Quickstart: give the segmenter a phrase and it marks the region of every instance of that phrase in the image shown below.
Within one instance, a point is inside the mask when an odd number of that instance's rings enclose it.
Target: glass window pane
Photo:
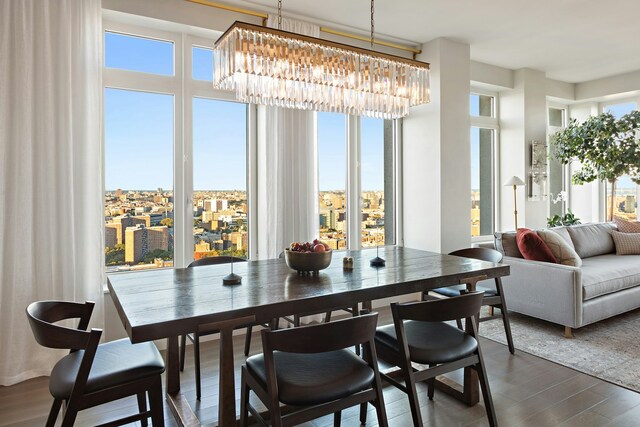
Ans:
[[[213,50],[199,47],[192,47],[192,78],[198,80],[209,81],[213,81]]]
[[[473,92],[470,96],[470,116],[494,117],[494,110],[493,106],[494,102],[494,97],[485,95],[473,94]]]
[[[193,200],[194,222],[193,228],[194,242],[194,260],[211,256],[227,255],[248,258],[248,238],[246,177],[247,129],[247,104],[201,98],[193,98],[193,175],[194,195]]]
[[[347,161],[346,156],[346,115],[336,113],[318,112],[318,159],[319,181],[319,205],[320,239],[336,250],[346,249],[346,202],[345,198]]]
[[[563,127],[564,125],[564,111],[566,110],[555,108],[549,108],[549,126],[556,127]]]
[[[105,259],[108,271],[164,267],[173,266],[173,179],[174,99],[172,95],[105,88],[105,217],[106,221],[105,242]]]
[[[393,142],[392,121],[362,117],[361,122],[361,179],[362,193],[361,197],[362,215],[362,247],[368,247],[395,243],[391,227],[392,221],[388,222],[388,230],[385,234],[385,216],[392,213],[392,204],[388,206],[385,203],[385,191],[393,182],[392,152],[393,148]]]
[[[471,127],[471,236],[485,236],[493,234],[494,203],[493,188],[493,152],[494,130],[475,127]]]
[[[110,32],[105,32],[105,66],[109,68],[114,68],[140,72],[172,76],[174,75],[174,55],[173,42],[164,41]]]
[[[640,187],[636,184],[625,174],[617,180],[615,190],[615,196],[613,202],[613,216],[629,220],[638,220],[637,207],[637,196],[640,191]],[[637,109],[637,102],[625,102],[627,103],[612,104],[605,107],[603,111],[610,112],[617,119],[628,113]],[[606,218],[608,218],[611,210],[611,184],[606,183]]]

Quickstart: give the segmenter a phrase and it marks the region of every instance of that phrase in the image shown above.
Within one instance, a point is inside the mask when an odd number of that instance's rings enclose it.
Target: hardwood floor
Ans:
[[[511,356],[506,346],[484,339],[480,342],[484,352],[493,397],[500,426],[577,426],[582,427],[597,426],[640,427],[640,394],[628,390],[520,351]],[[9,387],[0,387],[0,426],[43,426],[52,401],[48,391],[48,377],[34,379]],[[218,362],[217,341],[202,343],[203,394],[201,403],[196,401],[193,359],[190,345],[187,352],[186,366],[182,378],[182,391],[196,413],[204,423],[214,423],[217,417],[218,384],[216,375]],[[469,407],[437,391],[433,402],[426,397],[426,386],[420,385],[423,419],[427,426],[488,426],[483,404]],[[136,408],[136,398],[129,398],[80,412],[76,426],[92,426],[132,413]],[[385,387],[384,396],[390,426],[402,427],[412,425],[406,395],[392,387]],[[359,426],[357,407],[343,412],[342,426]],[[243,351],[244,335],[235,338],[236,364],[238,368],[244,360]],[[329,416],[304,424],[313,427],[333,426],[333,417]],[[252,353],[260,352],[260,333],[253,333]],[[177,425],[165,406],[165,426]],[[375,413],[371,407],[367,425],[376,426]],[[381,322],[390,322],[388,310],[380,310]],[[460,373],[455,373],[452,377],[461,382]]]

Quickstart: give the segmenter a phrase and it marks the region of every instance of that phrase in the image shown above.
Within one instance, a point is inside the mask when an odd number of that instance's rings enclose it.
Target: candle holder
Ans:
[[[242,277],[238,275],[233,272],[233,258],[230,263],[231,267],[231,273],[222,278],[223,284],[224,285],[234,285],[241,284],[242,278]]]
[[[380,257],[379,256],[379,248],[377,240],[376,243],[376,257],[371,259],[369,264],[373,267],[380,267],[385,266],[386,262],[386,260]]]

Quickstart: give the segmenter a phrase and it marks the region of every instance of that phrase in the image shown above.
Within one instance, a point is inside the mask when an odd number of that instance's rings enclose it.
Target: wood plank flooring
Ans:
[[[640,394],[631,391],[520,351],[512,356],[504,345],[483,339],[481,343],[485,356],[492,393],[500,426],[543,426],[580,427],[599,426],[633,427],[640,426]],[[0,387],[0,426],[43,426],[52,401],[48,391],[48,378],[40,377],[9,387]],[[195,385],[193,359],[190,346],[187,352],[187,363],[181,380],[182,391],[196,413],[204,423],[214,423],[217,417],[218,382],[217,378],[218,354],[217,340],[202,343],[203,396],[201,402],[195,401]],[[426,397],[426,386],[420,385],[419,391],[423,418],[426,426],[488,426],[483,404],[469,407],[437,391],[433,402]],[[135,412],[136,398],[129,398],[80,412],[76,426],[92,426]],[[391,386],[385,388],[384,396],[390,426],[411,426],[411,418],[406,396]],[[358,409],[353,408],[343,413],[342,426],[359,426]],[[244,360],[243,351],[244,336],[237,336],[235,341],[236,364],[238,368]],[[333,426],[333,417],[327,416],[306,424],[311,427]],[[252,354],[260,351],[260,334],[254,332]],[[177,425],[165,406],[165,426]],[[372,408],[368,414],[368,426],[377,426],[375,413]],[[379,310],[382,323],[390,322],[388,309]],[[452,374],[452,378],[461,381],[461,372]]]

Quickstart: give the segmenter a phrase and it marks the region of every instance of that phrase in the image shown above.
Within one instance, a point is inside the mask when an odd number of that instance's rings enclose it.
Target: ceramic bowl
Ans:
[[[285,260],[287,265],[292,269],[296,270],[300,273],[309,272],[317,273],[318,271],[326,268],[330,265],[332,256],[332,250],[321,252],[311,252],[307,253],[290,251],[289,249],[285,249]]]

